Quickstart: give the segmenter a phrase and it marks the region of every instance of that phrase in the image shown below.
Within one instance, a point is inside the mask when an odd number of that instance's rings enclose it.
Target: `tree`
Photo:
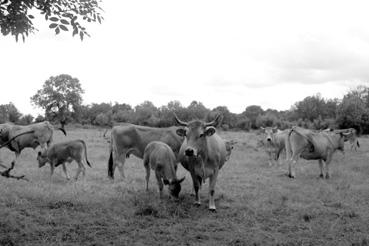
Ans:
[[[18,120],[18,124],[23,125],[28,125],[32,123],[34,118],[32,115],[28,114],[23,116]]]
[[[29,13],[33,10],[35,10],[44,16],[45,20],[51,22],[49,28],[54,30],[57,35],[62,31],[69,31],[68,27],[73,28],[73,36],[78,34],[82,41],[85,35],[89,36],[85,27],[86,22],[101,22],[103,18],[101,14],[102,9],[99,5],[101,0],[30,0],[2,0],[0,6],[0,24],[1,32],[4,36],[11,34],[18,41],[19,34],[25,42],[25,37],[37,30],[32,21],[35,17]]]
[[[322,117],[325,113],[325,109],[326,107],[324,99],[319,95],[321,94],[317,94],[317,95],[304,98],[302,101],[298,102],[295,104],[298,117],[303,119],[307,119],[311,121],[318,118],[320,114]]]
[[[61,123],[63,129],[67,121],[71,120],[74,113],[81,107],[82,99],[81,94],[84,92],[78,79],[77,78],[73,78],[69,75],[63,74],[55,77],[50,77],[44,84],[42,89],[38,90],[36,94],[31,97],[31,102],[36,106],[44,109],[46,118],[52,121],[57,120]]]
[[[194,101],[193,100],[187,108],[188,112],[190,115],[191,120],[194,119],[204,119],[206,116],[210,111],[209,109],[204,106],[201,102]]]
[[[363,133],[367,133],[369,130],[369,123],[368,119],[369,115],[369,110],[366,106],[366,103],[361,96],[357,91],[352,91],[345,95],[342,101],[338,106],[337,113],[337,121],[338,125],[342,128],[347,128],[352,127],[357,129]]]
[[[0,105],[0,123],[3,123],[9,121],[14,123],[18,122],[18,121],[22,114],[21,114],[12,102],[11,102],[8,104]]]
[[[136,106],[135,109],[136,118],[135,123],[139,125],[148,125],[153,126],[154,122],[156,124],[158,120],[156,116],[158,114],[158,110],[156,106],[150,101],[145,101],[141,104]]]
[[[260,106],[256,105],[252,105],[247,107],[246,107],[245,111],[242,114],[247,118],[249,119],[251,123],[251,127],[255,129],[256,127],[256,120],[258,116],[263,114],[264,112],[262,108]]]

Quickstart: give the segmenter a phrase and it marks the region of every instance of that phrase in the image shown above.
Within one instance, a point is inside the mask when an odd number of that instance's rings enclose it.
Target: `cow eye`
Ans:
[[[201,138],[205,136],[205,135],[206,134],[202,133],[198,136]]]

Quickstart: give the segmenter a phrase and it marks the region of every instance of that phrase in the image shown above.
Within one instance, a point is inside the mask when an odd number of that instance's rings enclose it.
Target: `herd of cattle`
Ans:
[[[215,127],[220,123],[220,114],[212,122],[205,122],[201,120],[193,120],[189,122],[182,121],[175,114],[175,120],[178,126],[166,128],[157,128],[128,124],[123,124],[112,128],[110,136],[110,154],[108,164],[108,176],[113,179],[116,166],[124,179],[124,164],[127,158],[132,154],[142,159],[146,170],[146,188],[147,190],[150,174],[150,169],[154,171],[161,197],[163,193],[163,186],[168,185],[169,192],[172,197],[177,198],[181,189],[181,183],[185,177],[179,179],[176,174],[178,162],[191,174],[195,196],[195,205],[201,204],[199,193],[202,184],[209,178],[209,208],[212,212],[216,210],[214,198],[215,188],[218,174],[225,162],[229,160],[233,147],[237,142],[223,140],[217,133]],[[300,157],[309,160],[318,160],[320,168],[320,177],[329,178],[329,165],[336,150],[344,151],[344,142],[350,141],[352,149],[360,146],[354,128],[348,129],[316,131],[295,127],[281,131],[276,128],[267,127],[261,129],[264,136],[261,141],[269,156],[269,163],[277,161],[282,151],[286,151],[286,160],[288,164],[288,176],[294,179],[295,175],[294,167]],[[52,176],[55,167],[62,165],[66,178],[69,179],[65,162],[77,161],[78,167],[75,177],[76,181],[81,171],[85,175],[84,162],[91,167],[87,157],[86,143],[82,140],[74,140],[51,144],[54,128],[48,121],[24,126],[15,125],[10,123],[0,124],[0,148],[6,147],[15,153],[15,160],[11,163],[13,167],[23,149],[29,147],[34,149],[40,145],[41,149],[37,157],[40,168],[49,162]],[[66,135],[65,129],[57,128],[60,130]]]

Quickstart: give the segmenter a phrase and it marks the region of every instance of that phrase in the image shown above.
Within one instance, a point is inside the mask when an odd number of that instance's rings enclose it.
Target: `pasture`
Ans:
[[[339,152],[335,153],[331,166],[331,180],[318,179],[319,171],[317,161],[300,161],[296,169],[296,179],[292,180],[286,176],[287,168],[283,158],[281,164],[269,167],[266,152],[257,149],[257,137],[255,133],[235,132],[224,132],[220,135],[225,139],[238,141],[233,151],[230,159],[220,171],[215,193],[217,209],[216,214],[207,210],[208,181],[201,190],[202,203],[200,207],[193,206],[192,183],[190,175],[180,165],[178,177],[187,176],[182,185],[179,203],[169,199],[166,187],[165,191],[166,197],[160,201],[155,176],[151,175],[149,192],[145,192],[145,173],[142,160],[132,157],[126,161],[125,169],[127,178],[123,181],[117,169],[114,182],[107,178],[108,145],[102,135],[104,130],[92,129],[67,129],[69,135],[65,137],[59,132],[54,133],[54,142],[78,138],[86,140],[88,156],[93,168],[86,167],[86,176],[80,178],[77,182],[65,180],[61,167],[57,167],[51,181],[49,164],[39,169],[36,160],[37,152],[26,148],[12,174],[25,174],[29,181],[17,180],[0,177],[0,245],[369,245],[369,138],[360,138],[361,148],[356,152],[351,152],[347,144],[345,157]],[[4,148],[0,152],[3,163],[9,166],[14,154]],[[76,162],[68,166],[69,175],[74,176],[77,167]]]

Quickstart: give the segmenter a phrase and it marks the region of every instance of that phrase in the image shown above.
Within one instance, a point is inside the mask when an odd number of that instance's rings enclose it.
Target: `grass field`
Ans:
[[[300,161],[296,169],[296,179],[292,180],[286,176],[287,167],[284,163],[270,167],[267,162],[267,156],[264,151],[256,149],[257,136],[253,133],[233,132],[220,133],[224,139],[233,139],[238,141],[230,159],[220,171],[216,189],[216,197],[217,213],[210,213],[207,208],[208,182],[204,185],[201,192],[203,203],[201,207],[193,207],[192,184],[190,175],[180,166],[178,177],[185,175],[179,202],[175,202],[168,198],[166,189],[166,198],[160,200],[154,175],[151,176],[149,193],[145,191],[144,170],[142,161],[134,157],[127,160],[125,168],[127,178],[123,181],[116,169],[116,178],[113,182],[107,178],[108,143],[102,138],[103,130],[91,129],[70,129],[67,139],[84,139],[87,143],[89,159],[93,167],[86,167],[86,176],[75,182],[65,180],[61,167],[57,168],[51,180],[49,176],[50,170],[48,165],[39,169],[36,160],[37,153],[29,148],[23,152],[13,174],[26,174],[29,181],[16,180],[0,177],[0,245],[369,245],[369,138],[360,138],[361,147],[358,152],[352,152],[348,149],[345,156],[337,152],[331,164],[331,180],[318,179],[319,169],[316,161]],[[14,156],[8,149],[1,149],[0,154],[4,164],[8,165]],[[54,142],[62,141],[67,138],[56,131]],[[76,162],[68,166],[71,176],[75,174]]]

